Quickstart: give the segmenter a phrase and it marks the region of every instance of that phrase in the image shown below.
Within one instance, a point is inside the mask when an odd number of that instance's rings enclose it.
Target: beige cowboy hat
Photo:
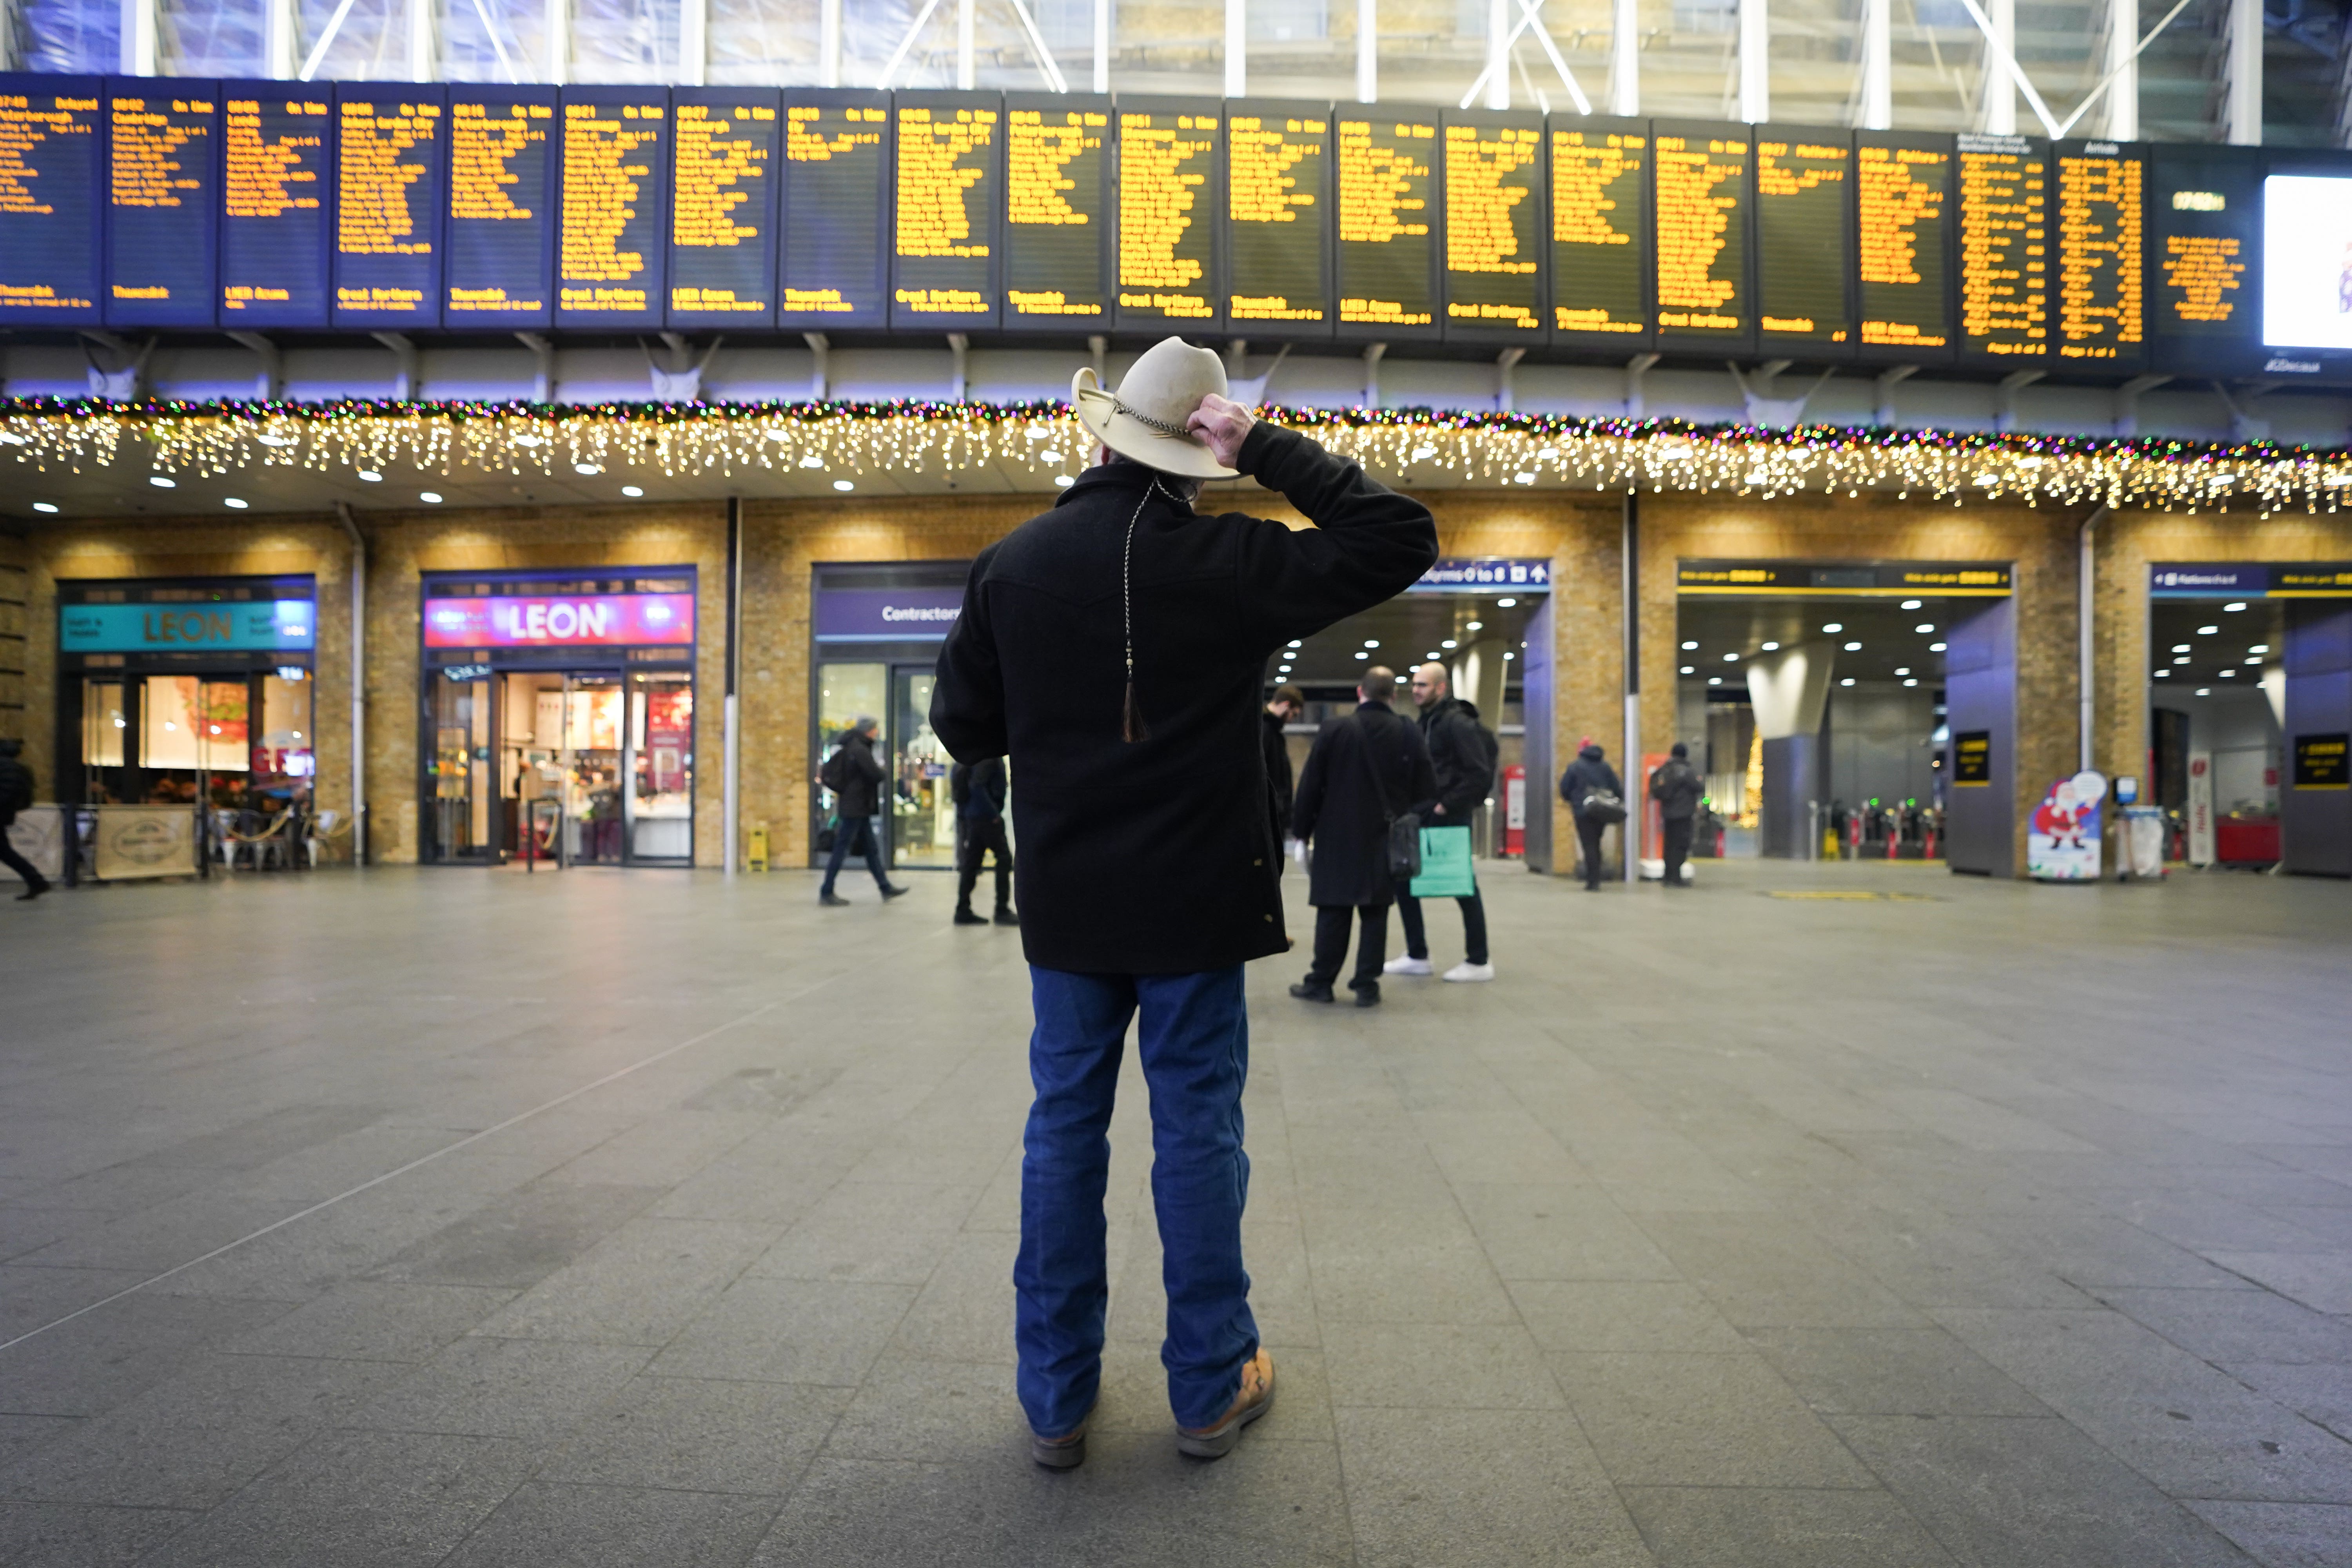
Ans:
[[[1071,400],[1080,423],[1112,451],[1161,472],[1204,479],[1238,478],[1237,470],[1221,465],[1206,445],[1186,428],[1186,421],[1208,395],[1226,395],[1229,382],[1217,354],[1169,336],[1135,361],[1116,392],[1104,390],[1092,366],[1078,369],[1072,382]]]

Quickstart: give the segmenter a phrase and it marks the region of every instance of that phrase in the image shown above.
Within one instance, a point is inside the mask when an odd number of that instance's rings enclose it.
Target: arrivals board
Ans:
[[[1636,352],[1651,346],[1654,333],[1649,301],[1654,279],[1650,193],[1649,121],[1636,119],[1606,119],[1555,113],[1549,121],[1552,326],[1556,342],[1563,345]]]
[[[1656,316],[1660,346],[1706,345],[1732,348],[1753,345],[1754,336],[1748,213],[1752,201],[1752,126],[1657,121],[1653,124]]]
[[[1334,196],[1333,107],[1326,102],[1239,100],[1227,104],[1225,316],[1228,330],[1252,338],[1309,340],[1331,337],[1338,314],[1332,249]]]
[[[1108,96],[1068,94],[1012,94],[1004,101],[1003,326],[1009,331],[1048,330],[1100,332],[1108,325],[1114,299],[1113,215],[1117,210],[1116,162],[1112,154],[1111,100]]]
[[[1950,297],[1955,145],[1951,135],[1867,131],[1855,132],[1855,268],[1857,282],[1858,357],[1868,361],[1940,364],[1951,363],[1956,331]]]
[[[107,80],[108,152],[107,290],[103,312],[107,325],[208,328],[214,324],[217,267],[217,218],[220,212],[218,82],[201,80],[112,78]]]
[[[1222,325],[1223,230],[1219,209],[1224,198],[1224,107],[1216,100],[1121,98],[1116,105],[1117,133],[1116,266],[1116,327],[1122,331],[1152,332],[1214,331]]]
[[[990,331],[1000,325],[1002,259],[997,233],[1004,168],[1001,99],[993,93],[908,92],[893,95],[897,152],[892,251],[891,328],[930,331]]]
[[[562,89],[555,325],[562,328],[624,331],[663,326],[668,234],[668,202],[673,151],[667,89],[630,87],[568,87]]]
[[[444,317],[450,329],[528,330],[553,325],[557,232],[557,170],[562,122],[561,91],[551,87],[451,87],[446,120],[448,161]]]
[[[1757,126],[1754,130],[1756,280],[1756,310],[1759,347],[1844,356],[1854,339],[1850,291],[1854,260],[1854,157],[1849,132]]]
[[[335,120],[330,89],[310,84],[270,80],[222,82],[222,200],[219,325],[231,330],[316,326],[327,320],[331,274]]]
[[[1964,132],[1957,137],[1958,202],[1958,283],[1961,354],[1965,358],[2011,363],[2040,362],[2048,356],[2053,333],[2049,144],[2042,139]]]
[[[773,89],[749,88],[679,88],[672,91],[673,170],[670,201],[667,322],[675,328],[765,328],[773,325],[776,310],[778,177],[782,135],[782,94]]]
[[[1538,113],[1449,110],[1443,115],[1444,335],[1448,341],[1544,343],[1548,339],[1546,271],[1544,119]]]
[[[98,325],[102,283],[104,117],[102,79],[39,75],[0,76],[0,325],[65,327]]]
[[[2060,361],[2099,361],[2121,368],[2136,368],[2145,357],[2144,257],[2146,148],[2138,144],[2068,140],[2053,145],[2056,249],[2054,332],[2052,340]]]
[[[440,86],[347,83],[337,88],[336,205],[333,235],[335,295],[331,321],[338,329],[375,330],[431,329],[442,323],[442,218],[448,203],[448,95]]]
[[[1441,336],[1440,300],[1442,153],[1437,116],[1416,111],[1351,104],[1335,110],[1337,183],[1336,275],[1340,334],[1359,340],[1433,341]]]
[[[842,89],[787,89],[783,94],[783,141],[780,211],[779,326],[798,330],[881,330],[889,323],[889,246],[892,177],[890,94]]]
[[[2248,373],[2257,368],[2259,302],[2254,263],[2260,245],[2261,155],[2259,149],[2211,144],[2158,144],[2149,149],[2147,287],[2149,345],[2156,369],[2223,374]]]

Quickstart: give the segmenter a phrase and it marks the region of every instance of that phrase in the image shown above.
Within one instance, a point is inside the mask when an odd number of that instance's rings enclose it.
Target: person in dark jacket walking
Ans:
[[[1388,907],[1398,892],[1388,865],[1389,819],[1436,794],[1436,781],[1419,728],[1392,710],[1398,683],[1392,671],[1376,666],[1367,670],[1358,690],[1360,706],[1351,714],[1335,717],[1323,723],[1303,770],[1294,807],[1294,829],[1314,847],[1309,870],[1309,902],[1318,909],[1313,960],[1305,980],[1289,990],[1301,1000],[1333,1002],[1333,985],[1347,954],[1351,922],[1361,927],[1356,967],[1349,984],[1360,1007],[1379,1004]]]
[[[972,910],[971,902],[983,855],[993,856],[995,904],[993,921],[999,927],[1019,925],[1011,900],[1013,858],[1005,829],[1006,773],[1003,759],[991,757],[973,763],[958,763],[950,769],[950,788],[959,826],[959,890],[953,922],[961,925],[990,923]]]
[[[835,892],[835,880],[847,855],[856,850],[862,853],[885,902],[909,890],[888,881],[881,858],[880,801],[885,772],[874,753],[874,741],[879,722],[870,716],[861,716],[838,739],[838,749],[820,772],[819,780],[836,795],[834,840],[820,893],[820,904],[834,908],[851,902]]]
[[[1277,846],[1292,836],[1290,827],[1294,794],[1294,778],[1285,728],[1305,711],[1306,701],[1303,691],[1295,685],[1286,684],[1277,687],[1265,710],[1262,737],[1269,799]]]
[[[1249,1172],[1240,1110],[1248,1055],[1243,964],[1287,948],[1262,748],[1265,665],[1276,648],[1403,592],[1437,558],[1434,522],[1426,508],[1372,481],[1355,465],[1229,401],[1219,356],[1170,338],[1139,357],[1113,395],[1083,368],[1072,385],[1076,416],[1100,443],[1096,461],[1047,510],[980,553],[940,659],[930,719],[957,760],[1011,755],[1023,943],[1033,973],[1032,1106],[1026,1126],[1016,1288],[1016,1386],[1041,1465],[1077,1465],[1099,1385],[1108,1289],[1104,1205],[1114,1093],[1129,1020],[1151,1099],[1153,1183],[1169,1305],[1162,1354],[1181,1453],[1215,1458],[1270,1405],[1274,1373],[1249,1309],[1240,1228]],[[1241,473],[1278,492],[1314,527],[1194,510],[1198,481]]]
[[[1588,797],[1601,792],[1622,800],[1622,785],[1601,746],[1588,740],[1561,778],[1559,793],[1570,806],[1580,847],[1586,889],[1598,891],[1601,884],[1601,836],[1611,822],[1588,808]]]
[[[31,901],[49,890],[50,884],[41,872],[13,847],[7,831],[19,811],[31,806],[37,792],[32,773],[19,760],[23,742],[14,738],[0,740],[0,865],[5,865],[24,882],[26,890],[18,896],[18,901]]]
[[[1650,798],[1660,802],[1663,829],[1664,880],[1666,887],[1689,886],[1681,870],[1689,857],[1698,804],[1703,793],[1703,781],[1688,761],[1688,746],[1679,742],[1673,744],[1669,760],[1652,775],[1649,786]]]
[[[1431,662],[1413,668],[1410,687],[1436,782],[1434,796],[1413,806],[1425,827],[1469,826],[1474,814],[1492,794],[1497,753],[1496,739],[1481,725],[1476,707],[1450,694],[1450,674],[1443,664]],[[1465,921],[1465,961],[1443,975],[1449,982],[1486,983],[1494,978],[1481,893],[1475,891],[1456,900]],[[1433,973],[1420,902],[1408,889],[1400,888],[1396,900],[1407,951],[1383,966],[1386,973],[1427,976]]]

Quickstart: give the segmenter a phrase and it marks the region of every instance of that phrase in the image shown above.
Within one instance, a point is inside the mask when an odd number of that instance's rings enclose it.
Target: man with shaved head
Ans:
[[[1496,739],[1480,722],[1475,706],[1450,694],[1450,674],[1443,664],[1429,662],[1412,669],[1410,690],[1420,713],[1419,724],[1429,754],[1435,782],[1434,795],[1413,805],[1424,827],[1469,826],[1474,814],[1492,794],[1498,752]],[[1445,972],[1443,978],[1450,982],[1487,982],[1494,978],[1482,898],[1475,887],[1468,896],[1456,899],[1464,916],[1465,961]],[[1433,973],[1421,907],[1408,889],[1398,889],[1397,906],[1407,951],[1385,965],[1385,973],[1427,977]]]

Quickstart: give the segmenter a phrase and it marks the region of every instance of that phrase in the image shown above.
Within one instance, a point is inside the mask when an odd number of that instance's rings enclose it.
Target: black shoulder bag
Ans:
[[[1391,806],[1385,786],[1373,758],[1373,730],[1359,715],[1357,723],[1366,771],[1370,775],[1386,823],[1386,865],[1392,882],[1408,882],[1421,874],[1422,863],[1420,833],[1422,825],[1418,814],[1409,811],[1399,813]]]

